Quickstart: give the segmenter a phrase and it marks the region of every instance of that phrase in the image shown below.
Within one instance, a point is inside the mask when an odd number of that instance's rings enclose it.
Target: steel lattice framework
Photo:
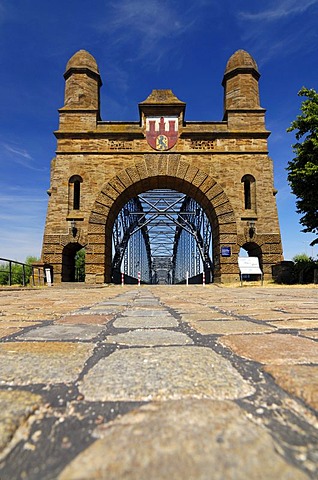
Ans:
[[[201,206],[193,199],[174,190],[158,189],[146,192],[130,200],[120,212],[114,224],[113,233],[114,254],[113,259],[113,277],[122,270],[128,276],[137,278],[138,272],[145,283],[180,283],[187,277],[194,277],[204,270],[208,281],[211,277],[213,267],[211,259],[211,226]]]
[[[208,282],[212,281],[213,273],[213,268],[211,248],[212,232],[211,225],[202,207],[194,200],[188,196],[184,198],[177,221],[177,225],[174,244],[173,255],[173,274],[172,283],[178,283],[184,280],[187,276],[194,277],[198,275],[203,271]]]

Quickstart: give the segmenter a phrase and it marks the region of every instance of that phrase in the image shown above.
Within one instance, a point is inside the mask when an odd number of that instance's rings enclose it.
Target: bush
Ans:
[[[310,257],[305,254],[300,254],[293,257],[294,267],[294,271],[295,283],[306,284],[314,282],[314,270],[318,268],[318,261]]]

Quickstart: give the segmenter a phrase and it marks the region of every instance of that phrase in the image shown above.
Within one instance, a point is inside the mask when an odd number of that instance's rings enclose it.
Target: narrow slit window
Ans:
[[[245,179],[244,182],[244,197],[245,209],[251,209],[251,188],[250,181]]]
[[[75,175],[70,178],[69,183],[69,203],[70,207],[74,210],[78,210],[80,209],[81,197],[81,184],[83,181],[81,177],[77,175]]]
[[[255,178],[251,175],[244,175],[241,181],[243,185],[244,191],[244,209],[247,210],[256,210],[256,199],[255,182]]]

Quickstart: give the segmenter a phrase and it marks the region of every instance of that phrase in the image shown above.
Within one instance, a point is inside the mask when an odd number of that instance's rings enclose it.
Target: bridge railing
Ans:
[[[6,286],[19,285],[26,286],[27,284],[36,285],[44,285],[45,279],[43,268],[9,259],[3,258],[0,257],[0,286],[4,285]]]

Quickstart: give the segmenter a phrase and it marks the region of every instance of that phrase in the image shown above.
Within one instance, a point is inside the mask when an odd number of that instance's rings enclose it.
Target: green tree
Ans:
[[[297,198],[296,202],[297,212],[301,214],[300,223],[305,227],[302,231],[318,234],[318,93],[313,89],[308,89],[304,87],[298,92],[299,96],[307,98],[302,102],[301,109],[302,114],[298,116],[287,130],[289,132],[296,131],[295,136],[298,142],[293,145],[293,150],[296,155],[294,159],[288,162],[288,181],[294,194]],[[310,244],[313,245],[318,243],[318,237]]]
[[[75,258],[75,280],[79,282],[84,282],[85,280],[85,248],[83,248],[77,252]]]
[[[25,264],[24,269],[22,264],[12,261],[11,266],[11,285],[23,285],[23,276],[25,279],[25,283],[28,284],[30,280],[32,273],[32,264],[37,261],[39,261],[38,257],[28,256],[23,263]],[[0,264],[0,285],[9,285],[10,269],[9,262],[2,261]]]
[[[312,283],[314,280],[314,273],[315,269],[318,269],[318,261],[316,261],[311,257],[304,253],[293,256],[293,260],[294,264],[294,273],[296,282],[301,283]]]

